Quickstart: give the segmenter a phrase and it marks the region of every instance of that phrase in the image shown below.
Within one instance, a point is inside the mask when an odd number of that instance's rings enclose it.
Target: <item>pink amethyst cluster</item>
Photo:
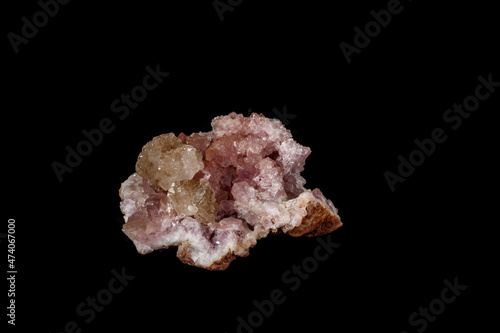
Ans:
[[[294,141],[290,133],[279,120],[267,118],[255,113],[248,117],[234,113],[212,119],[212,131],[204,133],[194,133],[188,136],[182,133],[177,136],[171,133],[156,137],[144,146],[136,164],[136,171],[121,185],[120,194],[122,201],[120,205],[125,221],[123,231],[134,243],[139,253],[143,254],[173,246],[178,246],[177,256],[185,263],[212,270],[225,270],[234,258],[248,255],[250,249],[260,239],[271,233],[283,232],[293,236],[313,236],[326,234],[340,227],[342,223],[332,202],[324,197],[319,189],[310,190],[304,189],[305,179],[299,175],[311,150]]]

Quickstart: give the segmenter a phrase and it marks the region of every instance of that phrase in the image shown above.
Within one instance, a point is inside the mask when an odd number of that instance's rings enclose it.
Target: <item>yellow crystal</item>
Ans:
[[[216,222],[215,218],[215,214],[220,210],[215,198],[215,192],[214,190],[207,180],[203,178],[199,180],[184,180],[176,182],[169,188],[167,195],[175,210],[179,214],[192,216],[199,221],[207,224],[209,223]]]
[[[168,191],[172,184],[179,181],[192,179],[195,174],[204,168],[202,153],[191,145],[183,144],[181,140],[172,133],[168,133],[156,137],[144,146],[138,158],[136,165],[136,170],[139,175],[147,180],[151,187],[156,191]]]

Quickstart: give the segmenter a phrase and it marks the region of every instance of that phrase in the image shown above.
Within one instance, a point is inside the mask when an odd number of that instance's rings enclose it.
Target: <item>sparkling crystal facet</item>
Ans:
[[[336,209],[331,201],[325,198],[319,189],[310,190],[304,189],[305,179],[300,175],[311,150],[293,140],[290,133],[280,121],[255,114],[245,118],[242,114],[232,113],[228,115],[213,118],[211,132],[186,135],[182,132],[178,137],[171,133],[158,136],[144,146],[137,160],[136,172],[125,181],[120,189],[121,207],[126,223],[122,229],[134,242],[139,252],[144,254],[165,247],[178,246],[178,257],[186,263],[214,270],[225,269],[236,256],[245,256],[258,239],[265,237],[271,232],[282,232],[294,236],[314,236],[331,232],[342,225]]]

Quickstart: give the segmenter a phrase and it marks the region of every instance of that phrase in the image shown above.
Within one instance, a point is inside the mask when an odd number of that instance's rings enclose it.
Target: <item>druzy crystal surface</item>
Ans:
[[[317,189],[312,191],[304,188],[305,180],[300,174],[311,151],[293,140],[291,134],[280,121],[255,114],[245,118],[242,114],[231,114],[214,118],[212,122],[212,132],[187,134],[164,134],[154,138],[144,146],[138,158],[135,172],[120,187],[121,207],[125,220],[123,230],[142,254],[172,246],[178,246],[178,257],[185,263],[213,270],[224,270],[235,257],[248,255],[249,248],[255,245],[258,239],[279,231],[294,236],[313,236],[329,233],[342,225],[335,206]]]

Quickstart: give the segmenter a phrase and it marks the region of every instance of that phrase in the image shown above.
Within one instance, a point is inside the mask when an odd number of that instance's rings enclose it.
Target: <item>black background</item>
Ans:
[[[385,9],[388,1],[338,1],[328,7],[324,2],[244,1],[220,19],[211,1],[161,3],[152,1],[110,3],[73,1],[60,7],[58,13],[16,54],[6,36],[4,42],[6,72],[3,103],[5,201],[3,234],[7,232],[7,218],[16,218],[16,329],[28,328],[43,332],[61,332],[68,321],[75,321],[83,332],[182,331],[236,332],[238,316],[246,318],[255,308],[252,302],[266,300],[273,289],[281,289],[287,299],[254,331],[416,332],[407,320],[411,314],[440,296],[445,278],[469,286],[425,331],[450,332],[468,328],[483,332],[497,311],[486,303],[496,288],[488,278],[493,276],[494,227],[498,222],[495,156],[497,152],[498,124],[491,119],[498,110],[498,90],[454,131],[441,118],[446,110],[474,93],[480,75],[499,81],[498,18],[492,5],[449,2],[438,7],[431,1],[402,2],[403,10],[348,64],[339,46],[341,42],[353,43],[355,25],[361,28],[372,19],[369,11]],[[245,114],[251,111],[275,118],[274,107],[282,113],[283,107],[296,117],[287,124],[298,142],[313,149],[303,174],[310,189],[317,187],[338,207],[344,226],[330,236],[341,246],[293,291],[282,279],[283,273],[312,255],[318,241],[275,234],[260,241],[247,258],[236,259],[225,272],[212,272],[182,264],[176,257],[174,249],[141,256],[121,231],[118,188],[133,171],[140,148],[156,134],[209,131],[211,118],[234,111]],[[385,171],[397,172],[399,154],[407,157],[415,148],[414,139],[426,139],[437,126],[444,129],[448,138],[392,193],[384,177]],[[55,160],[64,163],[67,145],[74,147],[84,138],[81,131],[95,129],[103,118],[111,119],[115,129],[59,183],[51,165]],[[171,74],[122,121],[110,109],[111,102],[141,83],[148,66],[157,67]],[[78,305],[108,286],[113,270],[123,270],[136,278],[89,323],[75,311]],[[20,34],[23,15],[30,19],[40,8],[36,1],[24,1],[17,7],[4,10],[5,36],[10,32]]]

